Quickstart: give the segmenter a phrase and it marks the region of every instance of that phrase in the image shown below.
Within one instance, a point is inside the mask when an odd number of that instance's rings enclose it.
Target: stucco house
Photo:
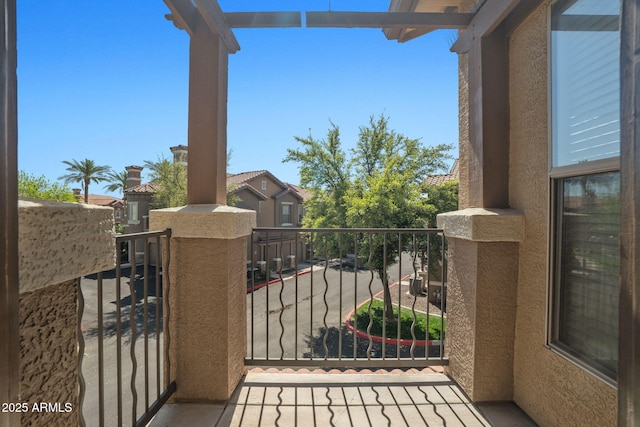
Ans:
[[[446,182],[451,181],[459,181],[459,159],[456,159],[450,169],[449,173],[445,174],[440,174],[428,175],[424,180],[424,184],[431,185],[440,185]]]
[[[104,195],[89,194],[88,199],[88,204],[99,206],[111,207],[113,209],[115,224],[122,224],[124,221],[124,207],[125,205],[124,200],[115,197]],[[78,189],[74,189],[74,196],[80,200],[84,200],[84,195],[79,192],[82,191]]]
[[[238,197],[237,207],[256,211],[257,227],[300,227],[304,211],[304,201],[310,197],[310,193],[300,187],[283,182],[266,170],[230,174],[227,179],[227,190]],[[280,259],[280,264],[288,267],[295,266],[295,261],[303,261],[306,257],[306,245],[303,238],[296,239],[296,233],[288,233],[284,235],[264,232],[258,232],[252,237],[253,245],[248,245],[248,259],[253,251],[255,259],[274,263],[271,267],[276,268],[275,259]],[[126,207],[124,227],[127,233],[149,231],[149,213],[157,185],[150,183],[141,183],[142,166],[127,166],[128,178],[128,187],[124,192]],[[186,161],[186,147],[178,146],[181,150],[172,150],[176,161]],[[267,264],[261,264],[265,269]],[[180,157],[175,157],[177,152]]]
[[[228,175],[227,186],[230,192],[238,196],[240,200],[236,206],[240,208],[254,210],[257,214],[257,227],[297,227],[301,226],[304,209],[304,201],[310,197],[310,193],[302,188],[281,181],[267,170],[261,170]],[[303,238],[294,233],[272,233],[261,231],[253,234],[251,243],[248,247],[248,258],[272,263],[271,267],[277,269],[278,265],[286,267],[295,267],[296,262],[303,261],[306,257],[306,244]],[[266,264],[261,263],[262,269],[266,268]]]

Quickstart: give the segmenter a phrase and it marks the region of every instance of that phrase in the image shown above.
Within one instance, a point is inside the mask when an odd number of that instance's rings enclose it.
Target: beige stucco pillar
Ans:
[[[524,216],[517,211],[492,209],[472,208],[438,215],[438,227],[443,228],[448,241],[447,336],[447,348],[449,360],[448,372],[463,388],[474,401],[504,401],[513,399],[513,362],[518,272],[518,244],[524,237]]]
[[[177,390],[173,397],[174,401],[226,401],[231,395],[245,371],[244,362],[246,351],[246,277],[247,237],[256,223],[255,212],[222,205],[192,205],[183,207],[150,211],[150,228],[155,229],[171,228],[168,299],[169,303],[168,321],[171,380],[176,380]]]

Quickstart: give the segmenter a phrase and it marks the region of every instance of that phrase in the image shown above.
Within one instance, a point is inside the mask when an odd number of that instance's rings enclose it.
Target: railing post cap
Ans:
[[[208,205],[191,205],[150,211],[150,228],[155,229],[172,228],[172,237],[195,238],[232,239],[248,236],[256,225],[256,211],[223,205],[212,204]]]

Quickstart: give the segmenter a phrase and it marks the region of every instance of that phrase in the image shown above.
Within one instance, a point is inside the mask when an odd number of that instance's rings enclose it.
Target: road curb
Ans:
[[[374,335],[370,335],[363,331],[355,329],[350,320],[356,310],[369,302],[371,300],[366,300],[348,313],[345,319],[345,325],[351,332],[355,333],[358,337],[376,342],[395,345],[399,344],[405,346],[410,346],[414,344],[421,347],[434,345],[439,345],[439,340],[417,340],[415,341],[406,339],[386,338]],[[389,288],[397,285],[402,281],[410,277],[414,273],[409,273],[389,286]],[[372,299],[377,297],[384,292],[384,289],[373,295]]]

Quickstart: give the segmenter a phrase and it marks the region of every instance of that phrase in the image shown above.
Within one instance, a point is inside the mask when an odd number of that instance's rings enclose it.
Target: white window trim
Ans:
[[[283,219],[283,212],[282,207],[286,205],[291,207],[290,208],[289,216],[291,220],[292,219],[293,213],[293,202],[281,202],[280,217],[281,222]],[[281,225],[284,226],[289,226],[289,227],[293,226],[293,223],[289,222],[288,223],[282,222]]]

